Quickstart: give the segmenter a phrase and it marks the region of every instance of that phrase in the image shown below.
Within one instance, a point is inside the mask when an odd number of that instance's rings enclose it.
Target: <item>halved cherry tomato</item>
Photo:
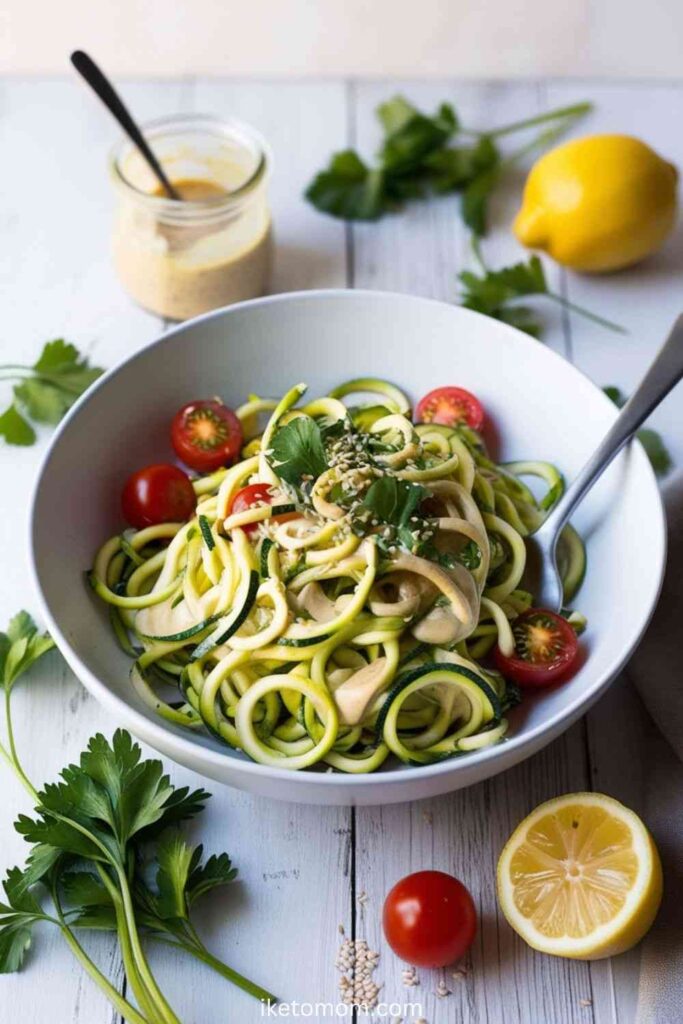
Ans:
[[[556,682],[568,679],[577,668],[578,644],[576,633],[566,619],[546,609],[529,609],[515,620],[512,626],[515,643],[515,653],[508,657],[496,647],[494,654],[496,665],[503,675],[524,687],[543,687]]]
[[[239,454],[243,441],[243,433],[241,423],[233,411],[217,400],[193,401],[182,407],[174,417],[171,427],[171,438],[173,447],[177,455],[186,465],[200,473],[209,473],[233,462]]]
[[[255,483],[247,486],[238,491],[232,499],[229,509],[229,514],[244,512],[253,507],[266,504],[273,505],[275,496],[270,485],[263,483]],[[282,522],[299,517],[297,512],[288,512],[277,515],[273,514],[272,519]],[[257,523],[245,524],[242,528],[246,533],[250,533],[257,528]]]
[[[187,520],[192,514],[196,506],[196,496],[190,479],[182,470],[172,464],[154,464],[146,467],[130,476],[123,488],[121,501],[123,516],[129,524],[138,529],[166,522],[181,522]]]
[[[451,875],[440,871],[426,870],[406,876],[393,887],[386,898],[383,910],[383,929],[389,945],[400,958],[411,964],[428,968],[445,967],[462,957],[474,939],[477,923],[476,910],[470,893],[462,883]]]
[[[449,426],[453,426],[464,423],[474,430],[480,431],[484,422],[484,410],[477,398],[465,389],[452,386],[444,386],[431,391],[421,399],[416,408],[415,418],[417,422],[442,424]]]

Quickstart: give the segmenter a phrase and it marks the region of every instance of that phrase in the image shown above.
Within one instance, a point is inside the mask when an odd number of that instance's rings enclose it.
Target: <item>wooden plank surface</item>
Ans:
[[[632,1024],[639,953],[591,966],[542,957],[517,940],[498,912],[493,885],[496,856],[511,829],[527,811],[548,796],[593,785],[646,812],[642,708],[626,681],[620,681],[586,718],[543,752],[504,775],[452,796],[414,804],[352,810],[312,808],[262,801],[218,786],[201,836],[210,849],[228,849],[240,868],[242,882],[211,905],[202,926],[217,953],[288,1000],[337,1001],[335,954],[341,925],[384,953],[377,972],[386,1001],[419,1002],[429,1024],[576,1024]],[[345,285],[403,291],[456,301],[458,271],[472,262],[468,237],[459,218],[456,198],[414,204],[402,216],[350,228],[317,214],[300,199],[305,183],[332,151],[350,142],[369,154],[378,143],[373,111],[379,101],[399,90],[429,108],[450,97],[468,127],[492,126],[588,96],[598,104],[591,128],[624,130],[648,139],[681,166],[683,143],[669,128],[683,112],[683,91],[674,86],[614,86],[602,84],[313,83],[250,83],[188,80],[175,83],[126,83],[124,93],[140,117],[192,110],[234,115],[258,126],[274,147],[273,204],[278,245],[275,290]],[[0,362],[32,357],[44,339],[63,333],[91,351],[95,360],[109,366],[160,331],[159,321],[131,305],[115,281],[106,250],[110,204],[104,156],[116,133],[92,100],[72,81],[0,83],[0,146],[6,158],[0,176],[0,294],[5,315]],[[632,388],[678,308],[683,247],[680,233],[662,254],[635,271],[596,282],[552,271],[552,284],[575,300],[626,323],[632,332],[623,340],[546,305],[545,342],[569,357],[600,383]],[[481,929],[462,975],[421,972],[420,987],[405,989],[400,965],[386,950],[378,925],[382,900],[390,885],[408,871],[431,866],[455,872],[470,887],[480,908]],[[109,733],[114,726],[55,655],[48,656],[29,693],[17,693],[19,740],[35,780],[50,778],[99,729]],[[0,979],[0,1018],[36,1024],[114,1024],[115,1014],[77,968],[57,937],[44,933],[38,954],[24,973]],[[44,442],[30,450],[0,448],[0,471],[9,485],[0,496],[5,533],[0,624],[20,605],[35,606],[26,573],[26,505]],[[259,1008],[206,971],[159,950],[154,953],[160,977],[185,1023],[262,1020]],[[485,254],[491,266],[502,265],[520,253],[509,231],[522,179],[522,171],[509,176],[495,196]],[[8,824],[27,805],[23,793],[6,778],[0,831],[1,868],[24,858],[24,845]],[[656,416],[679,463],[683,463],[682,404],[673,397]],[[90,943],[97,959],[120,981],[121,972],[113,942],[101,936]],[[174,779],[200,781],[190,773],[173,768]],[[435,994],[442,979],[452,994]]]

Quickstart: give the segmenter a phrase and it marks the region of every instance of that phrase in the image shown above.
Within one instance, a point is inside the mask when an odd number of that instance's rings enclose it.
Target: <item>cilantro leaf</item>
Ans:
[[[299,416],[278,429],[273,438],[271,450],[268,456],[270,464],[279,477],[288,483],[296,486],[300,485],[304,476],[317,477],[328,468],[320,427],[311,417]]]
[[[638,431],[636,436],[643,446],[657,477],[665,476],[671,469],[673,465],[673,460],[660,434],[651,428],[643,428]],[[626,404],[627,398],[617,386],[604,386],[603,391],[618,408],[622,408]]]
[[[9,444],[17,446],[29,446],[35,443],[36,437],[35,431],[17,409],[16,405],[12,404],[0,416],[0,435]]]

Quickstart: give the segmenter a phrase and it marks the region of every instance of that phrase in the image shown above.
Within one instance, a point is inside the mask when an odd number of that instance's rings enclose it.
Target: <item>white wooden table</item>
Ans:
[[[634,1019],[640,951],[591,965],[538,956],[515,937],[499,913],[494,894],[494,866],[501,846],[514,825],[539,801],[564,792],[596,787],[647,813],[647,783],[659,744],[627,680],[622,678],[588,716],[543,752],[512,771],[463,792],[429,802],[372,809],[329,809],[272,803],[211,784],[214,795],[201,836],[209,849],[230,851],[242,880],[210,905],[202,920],[209,943],[225,960],[288,1000],[337,1002],[339,925],[384,952],[377,972],[387,1001],[420,1002],[428,1024],[465,1021],[480,1024],[629,1024]],[[375,105],[398,89],[431,110],[442,99],[454,100],[465,124],[485,128],[585,98],[594,99],[597,112],[579,129],[632,131],[683,167],[683,86],[585,83],[485,84],[446,82],[311,83],[184,80],[124,84],[123,93],[141,119],[185,110],[232,114],[251,122],[271,141],[275,155],[272,197],[278,246],[274,291],[330,286],[394,289],[455,301],[457,272],[470,262],[469,245],[453,197],[422,203],[378,224],[348,227],[316,213],[301,197],[303,186],[334,150],[350,143],[369,153],[376,145]],[[115,129],[81,86],[72,79],[0,81],[0,305],[3,315],[0,362],[31,362],[47,338],[65,335],[107,368],[158,334],[165,325],[130,304],[114,277],[108,255],[109,189],[105,160]],[[553,285],[571,298],[629,326],[629,336],[618,337],[546,305],[546,343],[573,360],[599,383],[632,388],[680,307],[683,242],[680,231],[660,254],[636,270],[605,279],[581,279],[552,270]],[[379,921],[383,896],[394,881],[411,870],[432,867],[454,872],[471,888],[482,923],[463,979],[445,978],[451,995],[437,998],[438,973],[422,972],[419,988],[403,988],[400,965],[383,944]],[[98,729],[110,734],[115,726],[54,653],[36,673],[31,690],[16,695],[19,742],[34,781],[50,779]],[[44,931],[24,973],[0,978],[0,1020],[25,1024],[116,1024],[118,1017],[79,969],[57,935]],[[0,448],[2,531],[0,625],[19,607],[36,608],[26,568],[26,505],[46,439],[32,449]],[[204,969],[155,950],[151,956],[184,1024],[251,1024],[263,1018],[259,1006]],[[493,266],[519,255],[509,229],[522,178],[511,175],[496,196],[486,254]],[[1,782],[0,867],[23,861],[26,847],[10,827],[15,814],[28,808],[24,791],[5,773]],[[679,395],[668,398],[655,417],[679,465],[683,465],[683,427]],[[87,940],[97,959],[122,984],[122,968],[112,939],[102,936]],[[197,784],[202,780],[174,767],[173,778]]]

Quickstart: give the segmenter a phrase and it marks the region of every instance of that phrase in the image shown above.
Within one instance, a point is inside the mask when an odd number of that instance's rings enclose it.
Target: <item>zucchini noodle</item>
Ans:
[[[486,660],[496,643],[507,656],[514,650],[513,621],[533,603],[524,586],[527,536],[538,528],[563,491],[562,477],[551,464],[528,461],[496,465],[478,433],[465,425],[413,424],[406,395],[388,382],[359,378],[305,405],[305,385],[295,385],[280,401],[251,396],[237,411],[246,437],[240,462],[192,482],[198,504],[192,521],[128,530],[102,544],[88,578],[95,592],[107,604],[116,640],[133,660],[132,683],[141,701],[173,725],[208,729],[217,739],[262,764],[296,770],[318,766],[328,771],[358,773],[378,770],[392,755],[407,764],[423,765],[498,743],[506,737],[506,712],[520,695]],[[557,553],[571,598],[582,578],[585,554],[579,535],[569,527]],[[255,483],[266,496],[232,510],[237,492]],[[348,399],[370,394],[373,402],[353,406]]]

